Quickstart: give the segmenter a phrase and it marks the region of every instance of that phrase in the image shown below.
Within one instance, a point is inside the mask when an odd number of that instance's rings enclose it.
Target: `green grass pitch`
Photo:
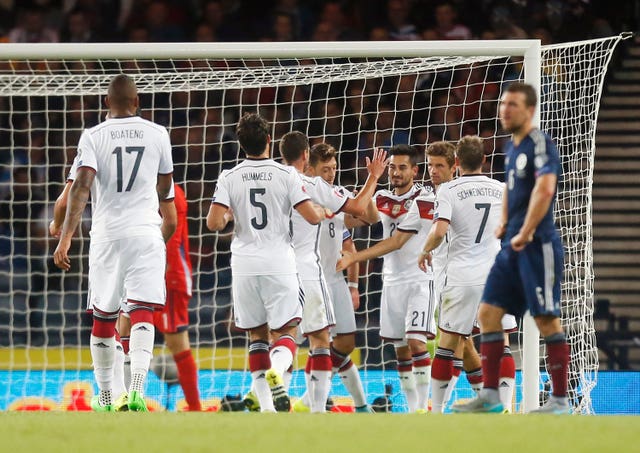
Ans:
[[[640,417],[624,416],[574,416],[383,414],[323,414],[183,413],[130,413],[108,414],[78,413],[30,413],[0,412],[0,451],[16,453],[29,452],[113,452],[130,451],[153,452],[301,452],[427,452],[507,452],[514,453],[537,452],[616,452],[639,451]]]

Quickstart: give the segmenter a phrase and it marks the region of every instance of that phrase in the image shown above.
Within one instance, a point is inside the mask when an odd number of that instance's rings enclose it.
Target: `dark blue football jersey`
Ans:
[[[549,136],[538,129],[533,129],[516,147],[512,141],[507,142],[506,148],[505,169],[508,191],[507,195],[508,203],[508,221],[505,241],[509,241],[512,237],[518,233],[524,222],[530,199],[537,177],[546,174],[555,174],[560,180],[561,165],[556,145]],[[553,209],[556,198],[554,194],[554,198],[547,212],[535,231],[534,238],[545,241],[558,235],[554,224]]]

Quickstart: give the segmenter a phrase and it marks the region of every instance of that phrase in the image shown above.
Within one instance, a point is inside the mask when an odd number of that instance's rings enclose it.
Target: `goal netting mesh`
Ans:
[[[293,129],[307,133],[312,144],[325,141],[339,150],[338,184],[358,189],[367,177],[363,159],[375,148],[408,143],[425,150],[425,144],[438,140],[457,140],[465,133],[484,137],[488,174],[503,180],[503,145],[508,138],[497,121],[497,105],[502,88],[511,81],[525,79],[522,57],[488,56],[327,58],[103,59],[2,59],[0,65],[0,409],[83,409],[94,388],[88,342],[91,320],[85,312],[90,220],[89,208],[71,248],[72,271],[64,273],[55,268],[51,256],[57,241],[47,236],[54,201],[62,189],[81,131],[100,122],[107,113],[102,100],[111,76],[123,72],[133,76],[139,88],[142,116],[167,127],[172,140],[176,182],[182,185],[187,196],[194,294],[190,306],[190,339],[200,370],[200,389],[204,403],[247,392],[250,382],[246,361],[246,335],[233,327],[231,312],[229,254],[231,231],[212,235],[204,222],[218,174],[243,159],[233,132],[242,112],[257,111],[271,122],[276,154],[279,137]],[[540,127],[556,140],[564,167],[555,211],[566,249],[565,278],[562,287],[563,322],[571,345],[570,389],[572,405],[581,413],[592,413],[590,392],[596,383],[598,359],[593,320],[593,293],[591,200],[596,122],[606,68],[620,37],[542,47]],[[404,408],[391,348],[382,344],[378,335],[381,282],[381,259],[361,266],[361,305],[357,313],[357,349],[354,359],[359,365],[369,402],[386,394],[397,411]],[[167,376],[167,383],[151,374],[146,394],[156,408],[174,408],[182,396],[179,386]],[[381,236],[380,226],[353,230],[358,249],[374,244]],[[292,381],[291,394],[299,397],[305,385],[299,370]],[[332,395],[337,407],[347,394],[336,378]],[[472,396],[463,378],[452,398]],[[512,337],[513,350],[519,364],[520,336]],[[424,164],[418,178],[429,184]],[[304,354],[299,354],[295,366],[303,368]],[[167,354],[158,340],[157,357]],[[542,380],[546,379],[544,363],[540,361]]]

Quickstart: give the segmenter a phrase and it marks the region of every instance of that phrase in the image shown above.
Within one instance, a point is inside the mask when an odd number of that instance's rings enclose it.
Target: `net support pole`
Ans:
[[[539,362],[540,358],[539,345],[539,331],[533,318],[528,311],[523,318],[523,336],[522,349],[523,353],[522,362],[522,386],[523,396],[520,410],[526,413],[539,407]],[[533,122],[534,126],[540,127],[540,111],[541,65],[541,52],[540,41],[531,41],[531,47],[525,51],[524,60],[524,81],[534,87],[538,96],[538,105],[535,111]]]

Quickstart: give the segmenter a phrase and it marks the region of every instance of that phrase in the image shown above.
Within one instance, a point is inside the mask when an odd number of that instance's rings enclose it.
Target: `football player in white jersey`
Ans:
[[[481,138],[466,136],[459,141],[456,151],[456,162],[461,170],[461,175],[458,179],[442,184],[437,193],[437,204],[434,224],[427,238],[419,264],[422,269],[426,271],[425,261],[431,264],[432,253],[444,240],[449,232],[449,244],[445,283],[441,294],[438,320],[440,335],[433,365],[432,407],[434,412],[441,412],[448,397],[447,388],[453,373],[453,359],[456,351],[460,351],[463,341],[471,335],[486,278],[500,246],[499,240],[494,237],[493,232],[501,222],[503,183],[481,174],[485,156]]]
[[[174,233],[163,225],[159,212],[159,200],[165,200],[171,190],[173,168],[169,135],[165,128],[136,116],[139,103],[135,82],[127,75],[118,75],[111,80],[105,102],[109,110],[110,117],[99,125],[84,131],[78,144],[76,177],[69,191],[67,209],[58,245],[54,253],[55,264],[62,269],[69,270],[71,265],[68,255],[71,239],[81,219],[82,213],[91,192],[92,206],[91,246],[89,253],[89,303],[93,313],[93,324],[90,344],[96,380],[100,391],[96,410],[113,411],[112,381],[115,350],[115,326],[122,297],[126,294],[131,310],[132,327],[130,349],[132,378],[129,393],[128,408],[134,411],[148,411],[142,393],[149,366],[154,340],[153,309],[164,305],[165,237]]]
[[[311,226],[293,212],[292,219],[292,229],[297,268],[303,286],[305,297],[305,304],[301,326],[303,334],[308,337],[310,345],[309,370],[307,389],[309,395],[311,412],[324,412],[331,384],[332,366],[329,328],[335,324],[334,312],[323,271],[320,262],[319,241],[321,225]],[[359,217],[365,215],[379,178],[384,172],[387,163],[385,151],[375,150],[371,162],[367,157],[367,168],[369,175],[365,184],[355,198],[351,198],[319,177],[312,178],[302,174],[309,162],[309,145],[307,137],[297,130],[283,135],[280,144],[280,151],[286,163],[297,169],[301,174],[307,192],[315,202],[322,206],[332,214],[343,212]]]
[[[245,114],[238,123],[237,130],[238,141],[248,158],[232,169],[223,171],[219,178],[207,218],[207,227],[213,231],[223,230],[230,220],[234,220],[234,234],[231,246],[232,292],[236,327],[249,331],[249,365],[252,375],[252,388],[263,412],[290,411],[290,402],[280,374],[291,366],[296,346],[294,341],[297,325],[301,319],[305,296],[299,283],[289,223],[292,210],[299,214],[301,221],[308,225],[318,225],[324,218],[324,209],[313,204],[297,171],[270,158],[271,140],[268,123],[257,114]],[[270,356],[270,332],[274,347]]]
[[[394,342],[401,385],[410,412],[427,411],[431,360],[426,345],[428,339],[435,337],[435,324],[434,319],[435,299],[433,275],[421,272],[415,264],[432,221],[435,196],[432,189],[413,183],[417,173],[418,154],[415,149],[407,145],[396,145],[390,149],[389,178],[394,189],[377,191],[375,198],[383,226],[383,240],[372,247],[353,254],[346,252],[338,264],[337,269],[344,269],[356,261],[364,261],[384,255],[383,284],[380,318],[380,335],[384,340]],[[405,226],[405,221],[411,208],[415,210],[415,219]],[[421,201],[417,206],[413,206],[419,197]]]
[[[350,215],[341,212],[327,216],[322,223],[319,243],[321,263],[335,314],[335,325],[331,330],[331,349],[332,371],[340,376],[342,383],[352,396],[356,412],[373,412],[367,401],[358,370],[349,356],[355,348],[355,335],[356,327],[354,311],[359,307],[360,297],[358,289],[359,265],[355,263],[347,269],[348,285],[342,272],[335,269],[343,248],[352,252],[356,251],[349,229],[355,225],[355,219]],[[337,170],[336,149],[327,143],[320,143],[313,146],[310,151],[307,175],[312,177],[319,176],[347,197],[352,195],[345,187],[334,185]],[[374,201],[370,200],[366,213],[356,224],[378,222],[378,215]],[[309,396],[306,392],[294,406],[294,411],[308,411]]]

